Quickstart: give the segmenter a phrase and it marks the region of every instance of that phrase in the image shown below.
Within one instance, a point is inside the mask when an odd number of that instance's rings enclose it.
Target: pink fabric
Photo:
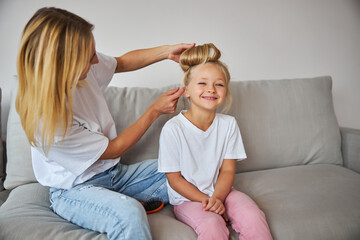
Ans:
[[[263,212],[261,211],[253,200],[245,194],[233,189],[232,189],[225,200],[225,206],[228,217],[233,229],[240,234],[239,237],[240,240],[268,240],[272,239],[270,231]],[[174,211],[177,218],[188,225],[193,228],[198,235],[199,240],[205,239],[208,240],[214,239],[219,240],[224,239],[228,240],[229,236],[229,232],[223,217],[218,214],[208,211],[204,211],[201,202],[185,202],[174,207]]]

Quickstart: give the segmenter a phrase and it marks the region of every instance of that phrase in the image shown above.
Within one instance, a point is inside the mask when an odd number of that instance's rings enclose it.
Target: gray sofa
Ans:
[[[360,240],[360,130],[339,128],[333,107],[331,90],[333,82],[329,76],[315,78],[303,79],[250,81],[232,82],[231,87],[234,102],[228,114],[235,116],[239,124],[248,158],[238,163],[234,187],[251,196],[265,213],[274,239],[283,240],[299,239],[316,240]],[[65,240],[106,239],[106,235],[80,228],[60,218],[49,209],[48,188],[37,183],[33,175],[29,147],[13,104],[15,95],[13,90],[7,129],[6,148],[7,155],[6,174],[4,186],[7,190],[1,191],[0,224],[0,239],[9,240],[38,239]],[[110,87],[106,90],[105,95],[119,132],[137,119],[157,96],[173,86],[169,86],[161,89],[129,88]],[[190,227],[176,220],[172,212],[172,207],[168,205],[159,212],[148,216],[154,239],[196,239],[196,235]],[[151,158],[157,157],[159,135],[163,124],[175,114],[160,117],[135,146],[121,158],[124,163],[132,163]],[[186,107],[188,102],[182,98],[178,104],[177,112]],[[232,231],[230,239],[237,239],[237,234]]]

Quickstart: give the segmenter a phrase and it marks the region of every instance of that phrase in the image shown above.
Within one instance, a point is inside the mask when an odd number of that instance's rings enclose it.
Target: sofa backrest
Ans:
[[[332,81],[330,76],[304,79],[251,81],[235,82],[231,85],[233,100],[233,105],[228,114],[235,116],[239,124],[248,158],[238,163],[238,172],[310,164],[342,164],[340,131],[334,111],[332,97]]]
[[[15,106],[15,101],[16,97],[18,80],[15,77],[11,83],[10,107],[9,111],[7,127],[6,146],[7,157],[6,170],[6,177],[4,183],[4,187],[7,189],[12,189],[20,185],[32,182],[37,182],[33,172],[31,158],[30,145],[27,140],[26,135],[22,128],[20,118],[16,111]]]
[[[250,81],[232,82],[230,87],[233,97],[233,103],[228,113],[236,118],[239,124],[248,158],[238,163],[238,172],[276,168],[298,165],[323,163],[328,164],[342,164],[340,132],[333,108],[331,89],[332,85],[331,77],[319,77],[308,79],[278,80]],[[11,189],[19,185],[36,181],[31,164],[30,147],[21,126],[19,117],[14,107],[16,84],[12,91],[12,97],[9,115],[7,133],[7,176],[4,184],[6,189]],[[118,133],[134,122],[147,108],[154,100],[164,92],[176,86],[172,85],[160,89],[138,88],[128,88],[110,87],[106,89],[105,94],[109,109],[115,121]],[[122,162],[126,164],[138,162],[146,159],[157,158],[158,154],[158,140],[163,124],[182,109],[187,108],[188,104],[187,99],[181,98],[178,104],[176,113],[169,115],[163,115],[159,117],[135,146],[122,156]]]

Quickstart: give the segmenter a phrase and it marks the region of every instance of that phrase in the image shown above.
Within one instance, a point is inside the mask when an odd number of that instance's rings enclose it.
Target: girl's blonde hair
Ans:
[[[181,54],[179,62],[181,67],[184,72],[183,80],[182,81],[182,85],[187,86],[191,79],[191,75],[194,68],[195,67],[201,64],[212,63],[216,64],[222,71],[225,77],[226,97],[226,102],[224,107],[222,111],[227,111],[230,107],[232,102],[232,98],[231,93],[229,88],[230,82],[230,74],[228,68],[224,63],[219,60],[221,56],[221,52],[217,49],[215,45],[211,43],[197,46],[186,50]]]
[[[92,49],[93,39],[92,35],[93,25],[80,17],[65,10],[54,8],[42,8],[36,12],[26,25],[22,33],[19,51],[17,58],[17,67],[19,83],[16,101],[16,109],[19,114],[22,125],[29,141],[32,146],[39,146],[40,143],[44,150],[50,148],[54,140],[55,133],[59,130],[63,133],[63,139],[69,125],[71,126],[73,121],[72,100],[72,94],[79,82],[79,78],[89,65],[92,53]],[[36,137],[37,135],[42,138],[40,142]]]

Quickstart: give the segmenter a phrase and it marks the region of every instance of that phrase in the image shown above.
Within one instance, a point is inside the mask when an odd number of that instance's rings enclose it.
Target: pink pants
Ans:
[[[261,211],[253,200],[245,194],[233,189],[232,189],[225,200],[225,204],[226,212],[233,229],[240,234],[239,237],[240,240],[265,240],[272,239],[272,237],[263,212]],[[198,235],[198,240],[206,239],[207,240],[214,239],[218,240],[223,239],[229,240],[229,231],[226,225],[226,223],[222,216],[213,212],[203,210],[202,204],[199,202],[185,202],[174,207],[174,211],[177,218],[181,221],[192,227]]]

